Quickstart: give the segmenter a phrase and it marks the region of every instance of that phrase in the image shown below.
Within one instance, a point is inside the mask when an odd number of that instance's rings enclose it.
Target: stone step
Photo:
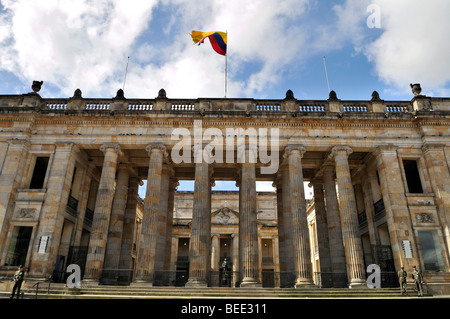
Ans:
[[[98,299],[127,298],[131,299],[136,298],[171,298],[175,299],[190,298],[241,298],[254,299],[263,298],[267,299],[286,298],[392,298],[401,297],[399,289],[395,288],[369,289],[327,288],[299,289],[287,288],[283,289],[277,288],[260,288],[256,289],[240,288],[201,288],[197,289],[181,287],[151,287],[145,288],[139,287],[107,286],[85,287],[78,289],[69,289],[64,286],[52,286],[48,293],[46,288],[39,291],[38,298],[61,299]],[[25,296],[32,299],[35,295],[35,290],[31,289],[24,289]],[[418,295],[415,290],[408,289],[409,296],[413,297]]]

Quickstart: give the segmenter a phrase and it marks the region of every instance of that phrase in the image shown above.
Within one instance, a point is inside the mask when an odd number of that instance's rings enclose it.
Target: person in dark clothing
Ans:
[[[419,297],[423,297],[423,277],[421,272],[416,269],[416,266],[413,266],[412,278],[413,278],[416,284],[417,292],[418,290],[418,295]]]
[[[407,273],[404,269],[404,266],[401,266],[401,270],[398,273],[399,282],[401,291],[401,295],[407,295],[407,280],[406,282],[407,277]]]
[[[13,299],[17,289],[17,299],[18,299],[20,295],[20,291],[24,276],[24,268],[21,266],[19,266],[19,268],[16,272],[13,277],[13,281],[15,282],[13,287],[12,294],[10,298]]]

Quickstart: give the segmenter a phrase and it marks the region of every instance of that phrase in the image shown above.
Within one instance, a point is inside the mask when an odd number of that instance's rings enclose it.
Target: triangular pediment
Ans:
[[[237,225],[239,222],[239,213],[236,211],[232,209],[227,207],[224,207],[212,212],[211,217],[211,224],[230,225]]]

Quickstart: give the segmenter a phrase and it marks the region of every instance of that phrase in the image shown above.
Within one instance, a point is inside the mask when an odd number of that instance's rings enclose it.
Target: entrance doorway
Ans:
[[[189,246],[190,238],[178,238],[178,250],[176,267],[175,286],[183,286],[187,283],[188,279],[189,267]]]
[[[231,287],[232,277],[232,240],[230,236],[220,238],[220,250],[219,273],[219,287]]]
[[[10,266],[16,266],[25,265],[27,255],[33,227],[27,226],[15,226],[13,230],[12,235],[11,241],[7,253],[5,265]]]

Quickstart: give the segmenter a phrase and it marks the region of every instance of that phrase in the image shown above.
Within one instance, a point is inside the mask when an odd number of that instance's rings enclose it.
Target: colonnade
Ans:
[[[337,274],[347,273],[350,286],[365,284],[365,273],[361,242],[358,236],[358,221],[355,198],[348,162],[348,157],[352,148],[339,146],[333,148],[318,177],[313,180],[317,212],[321,233],[326,244],[321,252],[322,270]],[[166,163],[168,156],[165,146],[159,142],[146,146],[149,158],[148,180],[144,205],[142,225],[138,246],[135,277],[131,285],[153,285],[155,272],[169,269],[172,214],[168,214],[173,208],[173,171]],[[275,184],[278,195],[278,222],[280,254],[280,271],[293,272],[295,279],[294,285],[298,288],[314,286],[303,179],[302,158],[307,149],[301,145],[288,145],[285,149],[282,163]],[[124,223],[120,221],[126,207],[130,171],[125,164],[116,164],[121,150],[118,144],[105,144],[100,148],[105,153],[84,278],[85,283],[100,281],[104,269],[118,269],[122,251],[129,253],[129,245],[120,240]],[[211,268],[211,188],[213,184],[213,164],[195,163],[195,179],[192,223],[189,252],[189,276],[186,287],[204,287],[208,285],[208,275]],[[259,278],[256,185],[256,164],[244,162],[238,166],[239,204],[239,254],[236,267],[240,272],[240,287],[257,287],[262,285]],[[339,206],[335,186],[334,173],[339,191]],[[117,173],[116,189],[113,181]],[[253,150],[247,148],[247,154]],[[121,262],[129,266],[129,262]]]

